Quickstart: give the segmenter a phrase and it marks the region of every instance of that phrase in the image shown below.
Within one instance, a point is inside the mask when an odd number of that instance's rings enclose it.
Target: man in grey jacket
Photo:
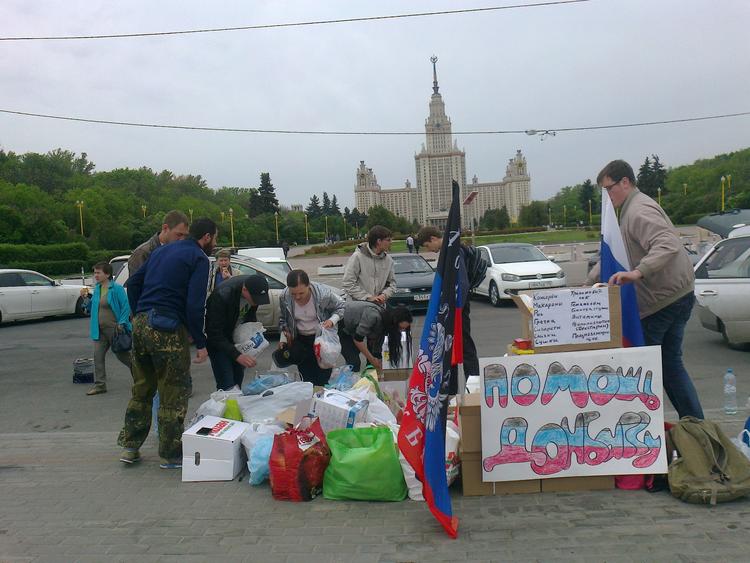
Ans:
[[[304,381],[309,381],[316,385],[325,385],[330,377],[332,370],[319,368],[313,348],[315,338],[320,329],[334,329],[344,314],[344,302],[330,286],[310,281],[305,270],[291,270],[287,276],[287,287],[280,297],[280,330],[281,334],[279,348],[273,355],[275,363],[280,367],[296,364]]]
[[[632,271],[615,273],[609,280],[609,285],[635,283],[642,328],[646,345],[660,345],[662,352],[662,372],[664,389],[680,417],[691,416],[702,419],[703,411],[694,386],[682,360],[682,344],[685,327],[689,319],[694,302],[694,272],[688,256],[671,221],[660,206],[636,187],[634,174],[631,166],[623,160],[615,160],[606,165],[597,178],[598,185],[607,191],[614,207],[620,210],[620,227]],[[598,281],[600,269],[598,263],[589,274],[589,281]]]
[[[380,225],[370,228],[367,237],[367,242],[358,245],[346,264],[343,280],[343,288],[348,300],[369,301],[385,307],[387,299],[392,296],[396,288],[393,259],[386,253],[390,248],[392,240],[392,232],[388,229]]]

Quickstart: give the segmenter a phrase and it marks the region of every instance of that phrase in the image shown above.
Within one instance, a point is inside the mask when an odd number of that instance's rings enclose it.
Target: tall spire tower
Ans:
[[[439,89],[436,66],[438,59],[434,54],[430,59],[433,69],[433,91],[429,104],[429,115],[425,121],[426,141],[420,153],[415,156],[417,179],[417,191],[419,195],[419,207],[418,222],[441,226],[445,224],[450,204],[452,180],[456,180],[460,186],[463,199],[466,185],[465,153],[459,150],[452,138],[452,124],[445,112],[445,106]]]

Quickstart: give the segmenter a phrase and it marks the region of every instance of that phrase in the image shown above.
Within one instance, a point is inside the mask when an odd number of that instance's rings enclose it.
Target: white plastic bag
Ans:
[[[233,332],[233,340],[235,344],[235,348],[242,354],[255,358],[269,345],[263,334],[265,331],[261,322],[249,322],[238,325]]]
[[[336,328],[326,329],[324,327],[319,335],[315,338],[313,347],[316,359],[321,369],[329,369],[335,367],[339,356],[341,352],[341,345]]]
[[[268,462],[274,435],[278,434],[284,431],[284,427],[281,423],[268,421],[268,423],[262,422],[251,423],[249,428],[240,438],[242,444],[245,449],[248,461],[247,466],[250,473],[249,483],[253,485],[260,485],[268,476]],[[270,440],[270,444],[263,444],[263,439]]]
[[[313,384],[308,382],[293,382],[288,384],[279,386],[268,390],[259,395],[240,396],[236,399],[240,408],[244,422],[250,422],[264,421],[275,418],[281,412],[290,407],[295,406],[301,401],[312,399],[313,391]]]

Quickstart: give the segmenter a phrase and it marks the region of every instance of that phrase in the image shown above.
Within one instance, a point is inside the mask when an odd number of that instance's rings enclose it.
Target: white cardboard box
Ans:
[[[233,480],[242,469],[244,460],[240,439],[244,432],[248,430],[250,425],[246,423],[212,416],[206,416],[182,434],[183,453],[182,482]]]
[[[332,430],[342,428],[353,428],[355,423],[364,422],[370,401],[353,398],[343,392],[332,390],[324,390],[320,396],[314,396],[311,407],[311,414],[319,418],[322,428],[326,433]]]

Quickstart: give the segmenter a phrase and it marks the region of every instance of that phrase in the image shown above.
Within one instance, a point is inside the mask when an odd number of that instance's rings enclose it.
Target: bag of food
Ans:
[[[235,344],[235,348],[242,354],[255,358],[269,345],[263,334],[265,331],[261,322],[249,322],[238,325],[233,332],[233,340]]]
[[[269,462],[270,480],[273,497],[278,500],[309,501],[319,494],[323,485],[323,477],[330,460],[331,454],[318,419],[311,419],[306,417],[292,430],[275,435]]]
[[[351,499],[356,500],[401,501],[407,497],[407,488],[391,430],[383,425],[378,427],[337,429],[327,433],[328,443],[331,450],[331,461],[325,473],[323,488],[325,498],[335,500]]]
[[[318,364],[321,369],[329,369],[334,368],[341,352],[341,345],[336,328],[327,329],[323,328],[320,334],[315,338],[313,347],[315,356]]]

